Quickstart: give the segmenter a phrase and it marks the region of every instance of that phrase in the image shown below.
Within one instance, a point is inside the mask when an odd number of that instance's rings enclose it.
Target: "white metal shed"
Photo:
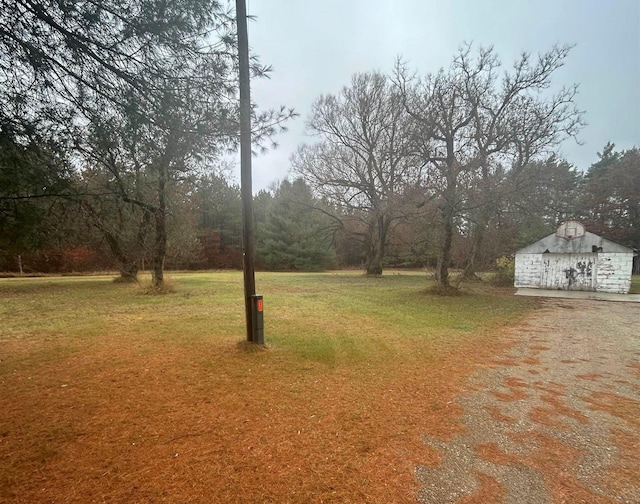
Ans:
[[[576,221],[568,221],[561,224],[556,232],[516,252],[515,261],[515,287],[566,290],[592,291],[618,293],[628,293],[630,289],[634,251],[631,249],[586,231],[585,226]]]

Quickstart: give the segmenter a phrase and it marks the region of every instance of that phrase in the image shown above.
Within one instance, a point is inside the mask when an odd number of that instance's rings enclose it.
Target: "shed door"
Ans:
[[[596,291],[596,277],[597,253],[569,254],[555,254],[545,253],[543,257],[541,277],[541,287],[546,289],[563,290]]]

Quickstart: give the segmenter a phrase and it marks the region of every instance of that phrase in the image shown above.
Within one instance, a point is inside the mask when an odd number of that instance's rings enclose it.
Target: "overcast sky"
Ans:
[[[570,140],[562,145],[561,155],[582,171],[596,160],[606,142],[612,140],[620,150],[640,145],[640,0],[275,0],[247,0],[247,12],[257,18],[248,25],[250,50],[273,68],[271,79],[252,81],[252,98],[261,108],[294,107],[301,116],[289,123],[289,131],[278,136],[279,149],[253,159],[253,185],[254,193],[287,176],[290,168],[289,158],[299,144],[313,140],[305,134],[305,122],[313,101],[322,94],[337,94],[354,73],[375,70],[390,73],[397,56],[401,56],[421,76],[448,66],[460,46],[465,42],[472,42],[475,47],[492,45],[507,69],[523,50],[535,54],[549,50],[555,44],[575,44],[563,67],[554,74],[553,81],[556,86],[580,84],[577,106],[585,112],[586,125],[580,136],[581,146]]]

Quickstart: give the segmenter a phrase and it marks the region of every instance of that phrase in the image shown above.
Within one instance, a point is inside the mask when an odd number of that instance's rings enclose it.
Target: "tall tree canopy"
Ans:
[[[629,247],[640,248],[640,149],[635,147],[626,151],[615,151],[615,145],[609,142],[599,155],[599,160],[590,167],[586,175],[583,191],[584,218],[585,222],[594,232],[602,234]]]
[[[362,237],[365,245],[367,274],[381,275],[389,231],[394,222],[401,216],[401,199],[408,185],[417,182],[419,172],[411,155],[410,146],[412,132],[408,127],[407,116],[399,94],[386,76],[376,72],[353,75],[350,87],[344,87],[338,95],[321,96],[314,102],[307,124],[308,130],[319,138],[319,143],[302,146],[293,158],[293,167],[316,192],[351,215],[361,215],[364,223]]]
[[[429,169],[427,190],[431,197],[436,197],[441,211],[441,246],[436,275],[440,287],[448,287],[452,240],[457,219],[463,219],[473,226],[477,242],[471,253],[479,248],[488,222],[500,193],[498,185],[502,173],[509,169],[521,171],[532,161],[549,156],[563,139],[577,134],[582,124],[581,113],[575,106],[576,86],[562,88],[555,94],[547,93],[553,74],[562,66],[570,47],[555,47],[535,58],[525,52],[514,64],[512,70],[500,75],[500,61],[492,48],[479,50],[474,57],[471,46],[464,46],[456,56],[448,69],[419,79],[411,76],[406,65],[398,63],[394,79],[407,109],[420,133],[414,136],[419,142],[418,148]],[[469,198],[470,192],[462,188],[477,187],[474,197]]]

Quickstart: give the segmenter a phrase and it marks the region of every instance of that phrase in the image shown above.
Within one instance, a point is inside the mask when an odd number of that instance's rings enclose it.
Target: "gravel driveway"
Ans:
[[[513,504],[576,503],[640,503],[640,304],[620,303],[587,300],[549,299],[541,301],[543,309],[538,311],[523,325],[513,330],[507,337],[508,349],[474,375],[458,401],[464,410],[465,433],[448,440],[425,438],[425,442],[441,452],[441,463],[436,467],[420,466],[415,469],[419,484],[418,501],[424,503],[481,503],[496,502]]]

